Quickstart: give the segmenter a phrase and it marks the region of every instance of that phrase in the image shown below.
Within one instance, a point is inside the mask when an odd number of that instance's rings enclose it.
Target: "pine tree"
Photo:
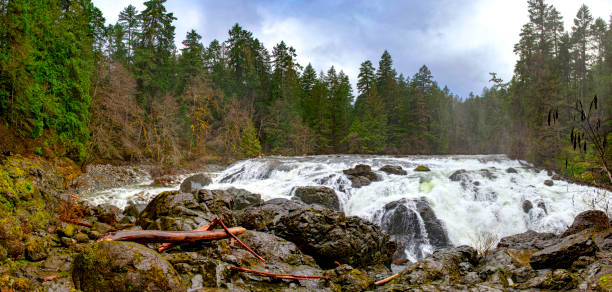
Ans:
[[[250,158],[259,156],[261,153],[261,148],[259,140],[256,135],[256,131],[251,120],[249,120],[248,123],[244,129],[242,129],[241,137],[240,141],[240,145],[239,147],[241,152],[244,157]]]
[[[124,10],[120,12],[118,19],[118,24],[121,25],[126,34],[126,48],[127,52],[126,58],[128,64],[132,64],[135,50],[137,46],[137,41],[139,37],[140,27],[141,27],[139,15],[137,9],[132,5],[128,5]]]
[[[141,32],[139,35],[139,41],[134,53],[134,64],[140,93],[139,98],[139,102],[149,111],[153,102],[160,99],[171,89],[174,75],[173,57],[175,48],[174,41],[174,27],[171,23],[176,19],[172,13],[167,13],[164,4],[166,0],[151,0],[145,2],[146,9],[141,13],[139,17],[141,21]]]
[[[184,90],[185,85],[190,83],[194,78],[201,75],[204,70],[204,46],[200,43],[201,37],[195,30],[191,30],[187,34],[185,39],[182,43],[185,47],[181,49],[181,54],[178,60],[178,78],[176,86],[176,93],[181,94]]]

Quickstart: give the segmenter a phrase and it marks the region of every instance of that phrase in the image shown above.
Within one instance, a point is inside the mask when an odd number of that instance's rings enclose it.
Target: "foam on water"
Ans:
[[[546,186],[543,181],[552,179],[545,171],[538,171],[525,162],[508,159],[505,155],[429,156],[392,157],[387,156],[330,155],[298,157],[270,157],[247,160],[234,163],[218,176],[208,188],[212,189],[241,188],[260,194],[264,200],[275,198],[291,198],[293,189],[298,186],[323,185],[333,188],[339,196],[342,208],[347,215],[354,215],[374,221],[374,214],[386,204],[404,198],[426,198],[440,220],[444,223],[450,239],[454,245],[467,244],[471,245],[479,233],[486,231],[505,236],[523,232],[530,229],[540,232],[562,232],[572,221],[576,214],[584,210],[594,208],[605,209],[608,203],[609,192],[599,189],[556,180],[553,186]],[[342,170],[353,167],[357,164],[369,164],[383,179],[363,187],[354,189]],[[120,207],[124,207],[126,201],[134,198],[133,194],[143,191],[138,188],[132,188],[121,195],[93,198],[98,203],[113,198],[110,202]],[[399,165],[408,171],[407,175],[390,175],[376,170],[386,164]],[[461,169],[466,170],[464,181],[451,181],[448,176]],[[527,214],[523,210],[524,200],[530,200],[534,207]],[[412,170],[420,164],[430,168],[431,172],[416,172]],[[149,188],[146,200],[163,190]],[[510,167],[516,169],[517,173],[505,172]],[[414,252],[407,249],[408,257],[414,257]],[[426,255],[432,250],[422,250]],[[592,201],[595,197],[604,199]],[[543,208],[536,208],[538,204]]]

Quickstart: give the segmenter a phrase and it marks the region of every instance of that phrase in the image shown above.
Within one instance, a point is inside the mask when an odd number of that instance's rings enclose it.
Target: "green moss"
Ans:
[[[66,224],[60,231],[61,235],[68,237],[73,237],[76,233],[77,230],[75,226],[71,224]]]
[[[598,282],[601,288],[605,289],[607,290],[612,289],[612,274],[607,274],[600,278],[599,278]]]
[[[427,167],[422,165],[417,166],[414,170],[415,171],[424,172],[429,171],[431,170]]]

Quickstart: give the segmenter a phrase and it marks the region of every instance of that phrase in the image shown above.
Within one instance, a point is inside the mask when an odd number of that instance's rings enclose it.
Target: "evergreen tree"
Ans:
[[[181,54],[178,60],[178,68],[177,93],[182,93],[186,84],[190,83],[195,77],[201,75],[204,70],[204,46],[200,43],[201,37],[195,30],[191,30],[187,34],[185,39],[182,43],[185,47],[181,49]]]
[[[126,35],[126,40],[125,38],[126,46],[126,59],[128,64],[131,64],[133,62],[134,52],[137,46],[137,41],[139,37],[139,33],[141,25],[139,15],[137,10],[135,6],[130,5],[120,12],[118,19],[118,23],[123,29]]]
[[[165,0],[150,0],[145,2],[146,9],[140,14],[139,18],[141,21],[141,32],[139,35],[139,41],[134,53],[135,74],[138,82],[140,94],[139,102],[149,111],[154,100],[158,100],[167,93],[172,86],[174,71],[173,57],[175,48],[174,41],[174,27],[171,23],[176,19],[172,13],[167,13],[164,6]]]
[[[247,126],[242,130],[239,148],[243,156],[248,158],[260,156],[261,152],[261,148],[259,140],[256,135],[256,131],[251,120],[249,120]]]

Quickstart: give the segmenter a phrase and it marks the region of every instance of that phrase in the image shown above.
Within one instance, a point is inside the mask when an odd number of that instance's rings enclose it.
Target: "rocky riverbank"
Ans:
[[[392,226],[381,227],[358,217],[348,216],[336,210],[337,202],[330,199],[332,191],[322,188],[306,188],[296,191],[296,200],[278,199],[263,201],[260,195],[238,189],[220,190],[195,189],[206,185],[206,180],[188,180],[189,188],[158,194],[146,207],[129,206],[123,210],[110,206],[85,207],[67,192],[68,183],[74,176],[74,166],[21,157],[4,158],[0,172],[0,277],[0,288],[18,291],[69,291],[73,289],[85,291],[423,291],[441,291],[584,290],[609,291],[612,287],[612,229],[605,213],[597,211],[586,211],[577,216],[573,224],[561,235],[531,231],[503,238],[495,247],[477,249],[467,246],[451,247],[442,233],[439,242],[429,243],[439,249],[429,257],[405,266],[393,280],[381,285],[373,284],[392,275],[391,262],[398,249],[404,248],[405,243]],[[263,263],[228,239],[188,243],[161,253],[157,252],[158,244],[141,244],[133,242],[95,242],[103,233],[121,230],[191,230],[208,223],[218,216],[229,226],[242,226],[248,230],[237,237],[267,260]],[[329,279],[279,279],[233,270],[231,266],[278,274],[321,276]],[[380,222],[394,222],[386,217],[412,214],[391,204],[387,214],[381,214]],[[415,199],[421,217],[427,218],[431,212],[423,202]],[[434,215],[425,227],[426,232],[433,233],[438,226]],[[401,232],[415,230],[413,226],[407,225]]]

